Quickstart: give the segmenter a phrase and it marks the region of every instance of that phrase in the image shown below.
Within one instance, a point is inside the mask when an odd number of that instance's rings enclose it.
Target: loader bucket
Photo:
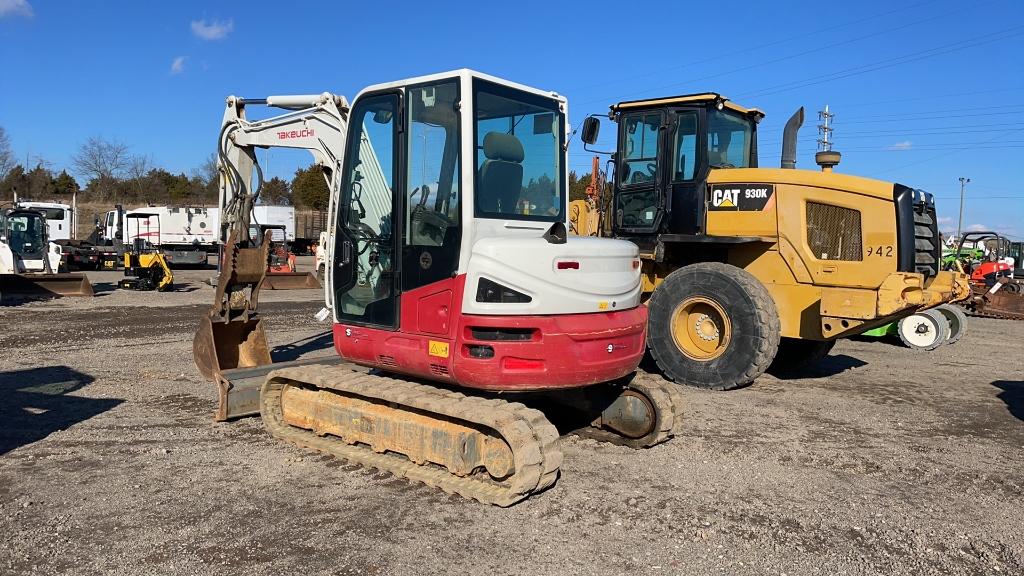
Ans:
[[[272,361],[264,327],[261,319],[257,317],[242,321],[237,319],[229,322],[219,321],[208,316],[204,316],[194,337],[193,350],[195,364],[204,377],[217,380],[217,375],[226,370],[255,367],[271,364]]]
[[[289,272],[291,273],[268,273],[265,278],[262,286],[264,289],[279,290],[312,289],[318,289],[323,287],[316,277],[311,273]]]
[[[0,301],[17,301],[56,298],[61,297],[94,297],[94,290],[86,275],[78,273],[63,273],[61,274],[6,274],[0,275]]]

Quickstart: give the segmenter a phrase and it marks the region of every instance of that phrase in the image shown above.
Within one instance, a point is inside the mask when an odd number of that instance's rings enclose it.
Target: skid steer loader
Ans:
[[[61,248],[57,243],[49,242],[45,217],[40,211],[29,209],[8,209],[0,212],[0,302],[18,302],[27,300],[77,296],[90,297],[94,295],[93,287],[86,276],[80,273],[62,273],[60,269],[62,258]]]
[[[640,267],[636,245],[619,240],[567,237],[566,99],[466,69],[369,87],[350,104],[341,96],[274,96],[263,99],[229,98],[218,144],[224,260],[212,309],[203,317],[193,343],[197,368],[220,387],[219,420],[259,413],[273,436],[500,507],[510,505],[555,483],[560,465],[559,433],[542,412],[515,400],[559,407],[557,414],[580,424],[579,433],[634,448],[653,446],[673,436],[681,421],[682,402],[674,384],[629,379],[644,353],[646,309],[640,305]],[[333,231],[326,260],[324,317],[331,317],[337,360],[273,363],[257,302],[266,277],[270,237],[258,243],[249,233],[249,217],[263,179],[253,150],[271,145],[309,150],[327,178]],[[292,111],[261,121],[246,120],[246,109],[258,104]]]
[[[835,173],[839,152],[819,152],[816,158],[822,171],[795,170],[796,134],[803,121],[802,107],[786,124],[781,169],[759,168],[756,135],[763,112],[741,106],[714,92],[618,103],[610,107],[609,118],[617,124],[617,144],[611,163],[614,168],[611,210],[596,232],[577,224],[582,235],[601,232],[607,223],[613,237],[632,240],[641,250],[643,290],[649,311],[648,350],[662,372],[676,382],[712,389],[730,389],[749,384],[770,368],[779,372],[800,370],[825,356],[838,338],[847,337],[925,309],[968,297],[969,289],[965,275],[939,270],[940,240],[932,195],[903,185]],[[596,142],[601,120],[591,115],[582,126],[582,140],[589,146]],[[578,200],[573,212],[584,222],[593,204]]]

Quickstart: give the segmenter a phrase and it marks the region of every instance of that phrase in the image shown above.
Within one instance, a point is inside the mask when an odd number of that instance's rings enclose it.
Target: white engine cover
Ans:
[[[553,244],[542,238],[493,237],[480,239],[474,245],[469,259],[462,308],[464,314],[497,315],[543,315],[588,313],[631,309],[639,305],[640,295],[638,248],[631,242],[612,239],[570,236],[565,244]],[[481,277],[531,297],[531,302],[508,303],[477,302],[477,289]],[[561,269],[558,262],[568,263]]]

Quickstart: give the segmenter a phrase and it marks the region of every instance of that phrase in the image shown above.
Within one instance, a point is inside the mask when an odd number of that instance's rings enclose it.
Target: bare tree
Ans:
[[[7,175],[16,164],[8,136],[4,128],[0,125],[0,180],[5,179]]]
[[[122,143],[109,141],[101,137],[95,136],[89,138],[81,146],[76,154],[71,157],[73,168],[81,175],[103,181],[107,181],[121,176],[129,166],[130,160],[128,153],[128,146]]]
[[[148,176],[153,167],[153,165],[149,157],[145,155],[137,155],[130,157],[127,161],[126,175],[131,179],[139,198],[143,201],[148,203],[149,201],[147,190],[149,186]]]

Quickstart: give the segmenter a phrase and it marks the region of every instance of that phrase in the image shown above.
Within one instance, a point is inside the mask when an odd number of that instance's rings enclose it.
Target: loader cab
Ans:
[[[714,93],[704,93],[652,100],[622,102],[611,107],[609,118],[616,123],[617,145],[612,158],[614,167],[612,217],[614,235],[633,238],[642,246],[649,243],[644,238],[667,233],[678,235],[701,235],[705,233],[705,214],[707,199],[705,183],[710,170],[717,169],[758,167],[758,158],[756,142],[757,126],[764,115],[760,110],[743,108]],[[584,141],[591,145],[596,139],[598,120],[593,117],[587,119],[590,129],[584,128]]]
[[[463,70],[371,87],[360,93],[351,105],[345,155],[338,194],[331,280],[337,322],[397,329],[402,307],[416,308],[421,331],[447,333],[448,310],[457,306],[458,276],[465,271],[472,247],[478,237],[538,237],[555,224],[566,222],[565,99],[553,93],[540,91],[467,70]],[[434,294],[422,301],[419,294]]]
[[[12,251],[24,260],[40,260],[44,257],[48,243],[46,219],[43,214],[35,210],[23,209],[15,209],[4,212],[0,218],[0,239],[9,246]]]

